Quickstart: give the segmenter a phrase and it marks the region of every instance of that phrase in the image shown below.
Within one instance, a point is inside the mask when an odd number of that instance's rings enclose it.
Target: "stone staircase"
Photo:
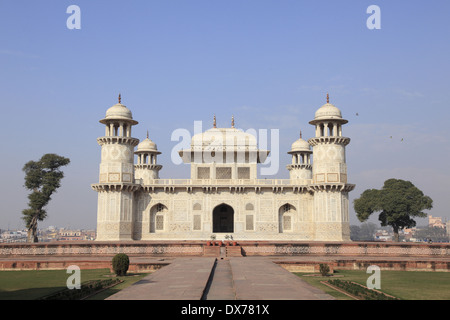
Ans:
[[[242,251],[241,246],[237,245],[225,245],[221,244],[223,245],[207,245],[203,247],[203,256],[212,257],[241,257],[242,255]]]
[[[242,255],[242,253],[241,246],[235,245],[237,246],[226,246],[226,256],[229,257],[241,257]]]

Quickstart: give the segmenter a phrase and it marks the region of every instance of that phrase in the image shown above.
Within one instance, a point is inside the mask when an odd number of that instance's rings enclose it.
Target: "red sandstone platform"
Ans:
[[[29,244],[0,244],[0,270],[37,269],[64,269],[73,264],[77,264],[81,269],[96,268],[109,268],[112,256],[118,253],[125,253],[129,255],[131,262],[130,271],[141,272],[152,272],[166,265],[169,258],[182,257],[243,257],[263,256],[270,257],[287,269],[293,271],[316,271],[320,263],[328,263],[331,268],[350,269],[363,269],[372,264],[377,264],[381,269],[407,270],[450,271],[450,243],[438,244],[380,242],[279,242],[257,241],[238,241],[237,246],[208,246],[206,241],[136,241],[114,242],[80,241],[56,242]]]

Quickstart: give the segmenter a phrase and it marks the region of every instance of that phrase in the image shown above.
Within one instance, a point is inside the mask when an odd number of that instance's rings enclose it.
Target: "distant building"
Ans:
[[[382,241],[392,241],[393,236],[386,230],[377,230],[375,233],[375,240]]]
[[[446,224],[443,222],[442,217],[434,217],[431,215],[429,215],[428,218],[428,225],[429,227],[433,227],[446,228]]]
[[[39,242],[64,241],[91,240],[95,240],[96,232],[95,230],[72,230],[63,228],[59,229],[52,226],[45,229],[38,229],[38,236]],[[27,242],[27,230],[0,230],[0,243],[6,243]]]
[[[75,230],[60,230],[59,234],[58,235],[58,241],[68,241],[81,240],[81,231],[79,230],[73,231]]]
[[[447,236],[450,237],[450,221],[448,221],[447,220],[446,225]]]
[[[406,228],[402,230],[404,232],[402,232],[404,237],[404,241],[415,241],[414,234],[416,230],[415,226],[414,228]]]
[[[95,238],[95,230],[74,230],[63,229],[59,230],[58,235],[56,240],[59,241],[68,241],[87,240],[94,240]]]
[[[19,242],[26,242],[27,234],[27,232],[23,230],[3,230],[1,234],[0,235],[0,242],[6,243]]]

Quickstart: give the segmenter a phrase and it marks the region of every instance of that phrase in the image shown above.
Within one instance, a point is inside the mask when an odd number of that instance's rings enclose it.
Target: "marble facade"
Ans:
[[[292,162],[286,166],[291,179],[257,179],[257,165],[265,161],[270,151],[259,149],[255,137],[234,127],[234,118],[230,128],[217,128],[215,120],[212,128],[193,136],[190,149],[178,151],[182,161],[191,165],[191,179],[159,179],[159,171],[163,168],[157,161],[159,152],[155,143],[148,137],[140,143],[138,139],[130,137],[132,126],[139,124],[133,118],[130,110],[122,104],[119,96],[119,103],[108,109],[105,118],[99,121],[105,125],[105,136],[96,139],[101,147],[99,182],[91,186],[98,193],[97,226],[97,241],[144,240],[209,240],[213,234],[218,239],[223,239],[228,235],[237,240],[324,241],[350,241],[348,194],[355,186],[347,183],[347,172],[345,148],[351,139],[342,136],[342,125],[348,122],[343,119],[340,110],[328,102],[319,108],[310,124],[316,126],[315,136],[307,141],[301,137],[293,143],[288,153],[292,156]]]

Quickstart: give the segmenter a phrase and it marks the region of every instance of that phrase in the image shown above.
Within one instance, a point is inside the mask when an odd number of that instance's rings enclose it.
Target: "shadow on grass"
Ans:
[[[41,298],[53,294],[66,288],[66,281],[70,275],[64,270],[17,270],[13,271],[0,271],[0,300],[32,300]],[[116,276],[111,273],[109,269],[92,269],[90,270],[81,270],[81,283],[91,280],[102,280]],[[123,282],[114,287],[107,289],[103,295],[110,295],[127,286],[143,278],[146,274],[135,274],[131,273],[126,276],[120,278]]]
[[[131,285],[139,283],[147,283],[152,281],[143,278],[149,275],[149,273],[144,273],[142,274],[128,274],[124,276],[119,277],[123,282],[116,285],[112,287],[106,289],[86,299],[87,300],[103,300],[110,296]]]
[[[53,287],[31,288],[14,290],[10,291],[0,290],[0,300],[33,300],[41,298],[41,297],[55,293],[66,288],[62,286],[60,287]]]

